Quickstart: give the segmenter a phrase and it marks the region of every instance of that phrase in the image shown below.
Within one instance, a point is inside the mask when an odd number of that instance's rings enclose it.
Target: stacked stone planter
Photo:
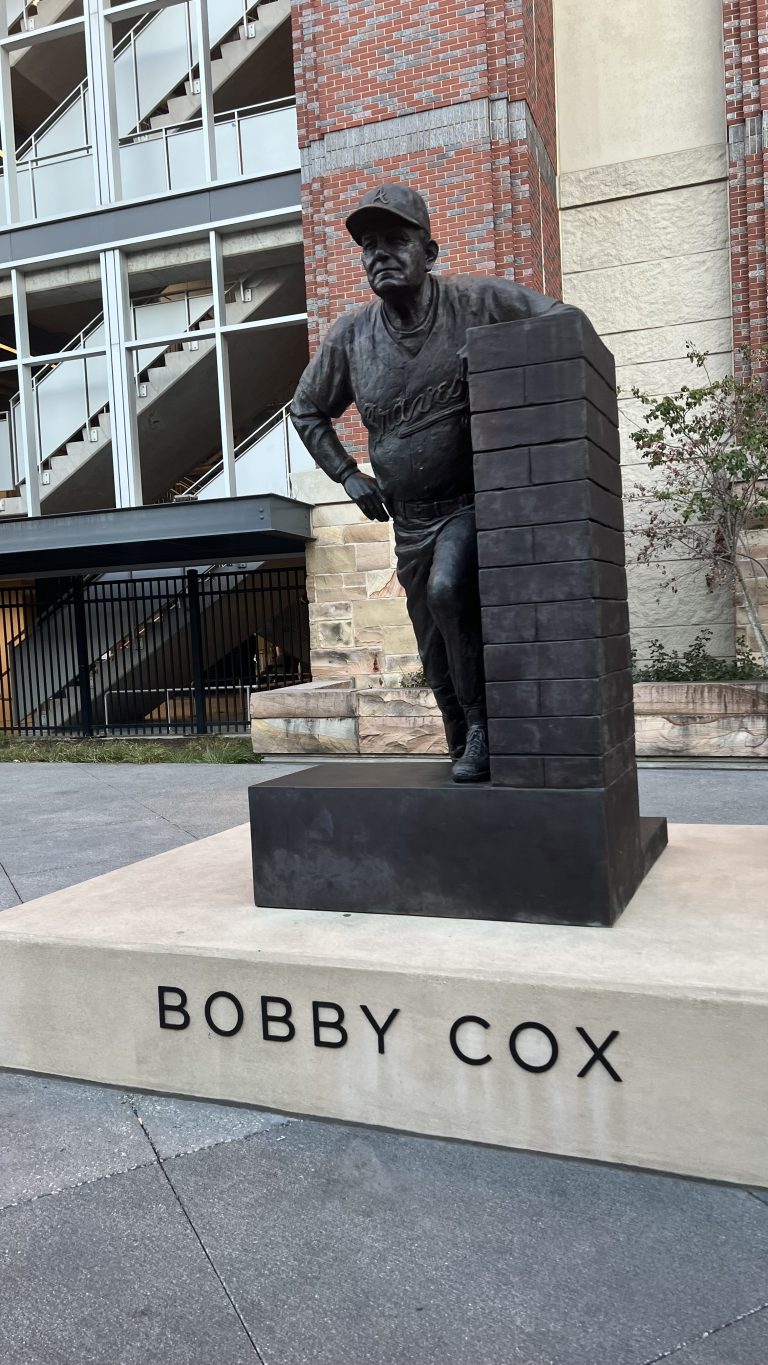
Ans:
[[[269,755],[298,754],[320,756],[337,755],[390,756],[446,754],[445,734],[435,700],[429,689],[401,688],[374,685],[358,689],[350,678],[332,682],[321,681],[268,692],[253,693],[251,701],[251,735],[255,752]]]
[[[638,755],[649,758],[768,758],[768,682],[749,682],[681,683],[656,682],[634,684]]]

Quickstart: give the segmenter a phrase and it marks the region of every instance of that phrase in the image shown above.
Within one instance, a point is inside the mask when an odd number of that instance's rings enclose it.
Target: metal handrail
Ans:
[[[221,111],[214,116],[214,125],[221,126],[234,126],[237,151],[237,171],[240,176],[245,174],[244,154],[241,127],[249,119],[296,107],[295,97],[289,96],[247,106],[241,109]],[[138,130],[119,139],[119,149],[160,140],[164,147],[165,191],[173,190],[169,145],[171,138],[201,129],[205,120],[198,115],[185,121],[164,125],[159,128]],[[93,153],[93,144],[87,141],[78,146],[54,152],[28,155],[18,166],[19,173],[28,172],[32,204],[33,218],[36,214],[36,194],[35,171],[44,165],[62,164]],[[37,132],[30,141],[34,148],[38,136]],[[0,181],[3,173],[0,168]]]
[[[93,145],[90,141],[56,152],[44,152],[39,155],[31,155],[23,162],[19,164],[19,170],[23,171],[26,167],[36,167],[59,160],[72,160],[82,154],[90,154],[93,149]]]
[[[43,160],[34,156],[35,143],[84,95],[88,87],[87,75],[60,103],[27,138],[16,151],[17,163],[25,158],[27,152],[32,149],[32,157],[28,160]],[[134,80],[133,85],[135,103],[136,133],[140,132],[140,124],[153,116],[155,109],[142,116],[138,104],[138,60],[136,50],[137,39],[155,18],[154,12],[142,16],[114,47],[112,57],[113,61],[123,54],[129,46],[133,47]],[[196,65],[192,60],[193,56],[190,11],[187,5],[186,14],[188,69],[180,78],[177,85],[191,78]],[[259,5],[267,0],[243,0],[243,14],[219,42],[225,42],[227,38],[241,23],[246,24],[253,11],[258,12]],[[84,100],[84,123],[87,115]],[[170,97],[170,93],[159,103],[163,103]]]
[[[20,405],[21,397],[18,392],[10,398],[7,415],[0,417],[0,421],[7,422],[13,474],[17,485],[22,481],[16,446],[16,430],[14,416]],[[104,321],[104,315],[102,311],[63,346],[60,353],[65,364],[67,352],[83,349],[87,340]],[[174,302],[183,298],[186,302],[189,334],[194,339],[194,330],[211,310],[213,306],[192,323],[189,307],[190,299],[206,293],[203,288],[180,291],[175,297]],[[133,300],[131,307],[134,337],[142,343],[142,349],[153,349],[153,337],[138,338],[135,317],[136,306],[141,306],[141,301],[157,300],[156,294],[144,294]],[[37,390],[42,381],[63,362],[58,360],[46,363],[32,378],[33,390]],[[252,273],[234,281],[224,291],[225,302],[234,299],[238,291],[246,287]],[[81,357],[84,368],[86,410],[89,406],[87,360],[106,353],[106,346],[90,357]],[[38,449],[40,454],[41,446],[39,423],[39,402],[35,402],[35,408],[38,425]],[[97,413],[86,412],[84,427],[88,427]],[[50,457],[42,455],[38,464],[42,467]],[[159,349],[164,354],[171,347],[161,345]],[[140,354],[138,350],[133,353],[137,363]],[[136,380],[140,371],[136,368],[135,374]]]
[[[246,118],[276,110],[278,108],[296,108],[296,96],[286,96],[236,109],[220,111],[214,115],[214,124],[242,121]],[[203,119],[200,114],[186,120],[156,128],[138,131],[125,135],[119,139],[120,146],[149,141],[181,130],[185,131],[203,126]]]
[[[192,298],[206,296],[209,292],[205,287],[183,290],[165,302],[173,303],[184,299],[187,322],[185,332],[179,336],[178,341],[160,342],[151,336],[138,338],[135,317],[137,306],[141,305],[142,299],[145,303],[161,301],[163,297],[151,292],[137,297],[131,304],[134,340],[131,344],[133,348],[134,378],[137,383],[142,368],[139,364],[141,351],[155,348],[159,345],[164,353],[168,351],[174,346],[184,343],[188,335],[191,340],[196,340],[195,333],[214,310],[215,305],[212,298],[210,305],[193,321],[189,305]],[[234,300],[238,292],[246,288],[252,275],[242,277],[226,287],[223,295],[225,303]]]
[[[85,93],[88,87],[87,75],[60,103],[43,121],[17,150],[16,157],[17,161],[21,160],[30,148],[34,149],[35,144]],[[154,17],[152,14],[142,16],[114,47],[113,60],[117,59],[130,44],[135,45],[138,34],[145,29]],[[33,156],[31,160],[38,159]]]
[[[27,138],[16,151],[16,158],[17,162],[21,161],[29,149],[34,147],[39,138],[63,116],[84,93],[87,86],[87,76],[76,86]]]
[[[17,485],[21,482],[16,445],[16,433],[14,415],[20,405],[21,397],[18,392],[9,399],[8,414],[1,419],[8,423],[9,444],[13,474]],[[66,357],[67,352],[81,349],[88,338],[104,320],[104,315],[101,313],[61,348],[61,355]],[[45,364],[37,373],[32,375],[32,386],[34,392],[46,376],[55,370],[60,362],[56,361]],[[87,362],[89,357],[82,357],[84,370],[86,397],[86,409],[88,406]],[[38,445],[40,445],[39,406],[36,402],[36,412]],[[95,414],[87,413],[85,425],[89,425]],[[39,464],[46,463],[44,459]]]
[[[287,422],[290,405],[290,400],[280,410],[269,417],[253,432],[246,437],[235,447],[234,454],[235,460],[252,448],[260,439],[281,424],[285,426]],[[203,474],[185,492],[184,497],[194,497],[215,478],[220,474],[224,467],[224,461],[223,457]],[[287,455],[288,473],[290,476],[290,456],[289,451]]]
[[[60,103],[43,121],[17,150],[16,157],[17,161],[21,160],[29,149],[67,112],[78,99],[84,96],[88,86],[87,75]],[[113,48],[113,60],[117,59],[131,44],[135,47],[137,38],[154,18],[154,13],[142,16]],[[134,82],[134,90],[138,83]],[[137,124],[142,120],[137,119]]]
[[[171,139],[203,128],[205,122],[200,115],[185,121],[131,134],[119,141],[120,148],[158,141],[162,144],[165,188],[161,193],[173,191],[170,151]],[[223,127],[229,125],[234,127],[237,152],[237,173],[240,178],[246,173],[241,128],[249,118],[259,117],[296,107],[295,97],[283,98],[249,106],[241,110],[222,111],[214,117],[214,125]]]

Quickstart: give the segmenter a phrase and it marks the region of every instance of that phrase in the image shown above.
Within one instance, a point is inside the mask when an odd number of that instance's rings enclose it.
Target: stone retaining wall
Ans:
[[[446,754],[444,730],[433,695],[428,689],[380,687],[356,688],[351,679],[331,683],[315,682],[264,693],[254,693],[251,700],[251,729],[254,751],[267,754],[368,755]]]
[[[768,758],[768,683],[725,683],[650,683],[634,684],[637,755],[643,757]]]
[[[251,696],[251,729],[254,751],[263,754],[350,755],[446,754],[442,722],[430,690],[383,686],[357,688],[352,678],[333,681],[320,681]],[[634,684],[637,757],[768,758],[768,682],[758,683]]]

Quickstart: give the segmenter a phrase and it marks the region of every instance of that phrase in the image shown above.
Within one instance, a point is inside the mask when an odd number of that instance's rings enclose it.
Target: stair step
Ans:
[[[39,0],[37,14],[35,18],[35,28],[41,28],[55,23],[62,13],[71,4],[71,0]]]
[[[254,49],[254,39],[241,38],[224,44],[221,49],[221,56],[212,63],[212,72],[215,65],[219,69],[228,73],[236,69],[242,62],[248,58]]]
[[[199,355],[198,351],[181,350],[169,352],[166,357],[166,364],[163,368],[167,373],[178,372],[187,369],[190,362],[188,357]]]
[[[0,499],[0,518],[7,517],[17,516],[26,514],[26,496],[21,494],[11,497],[7,497]]]
[[[290,0],[275,0],[259,11],[259,18],[253,20],[257,30],[253,37],[248,35],[242,26],[238,37],[220,45],[221,56],[213,59],[211,63],[212,86],[215,91],[253,52],[290,14]],[[167,112],[154,115],[150,120],[150,128],[155,129],[184,122],[200,110],[200,93],[193,93],[192,82],[186,81],[184,86],[186,93],[181,96],[173,96],[166,101]]]
[[[167,102],[167,114],[160,115],[158,119],[151,120],[151,127],[169,126],[185,122],[199,110],[200,104],[199,96],[183,95],[171,97]]]
[[[215,90],[218,86],[235,68],[241,59],[238,54],[238,57],[229,62],[222,57],[211,61],[211,75],[212,85]],[[193,98],[199,103],[200,97],[199,81],[196,77],[195,80],[186,80],[184,87],[187,96]],[[248,44],[244,44],[247,50]]]
[[[40,489],[43,501],[52,491],[60,486],[95,455],[103,455],[112,440],[111,416],[108,410],[102,410],[93,417],[88,427],[84,427],[77,437],[67,442],[62,451],[50,458],[48,483]],[[213,342],[199,339],[197,350],[182,349],[168,351],[149,368],[145,395],[138,398],[138,409],[143,414],[162,400],[164,394],[193,369],[198,360],[208,353]],[[288,277],[288,269],[271,271],[256,271],[244,283],[253,295],[249,301],[228,303],[229,320],[247,319],[279,291]],[[92,441],[90,437],[91,429],[98,434],[98,440]],[[198,340],[192,332],[189,341]]]
[[[91,443],[74,442],[67,442],[64,448],[65,454],[51,456],[51,468],[60,467],[63,462],[69,467],[79,466],[86,462],[95,453],[96,445]],[[99,446],[104,443],[100,441]]]

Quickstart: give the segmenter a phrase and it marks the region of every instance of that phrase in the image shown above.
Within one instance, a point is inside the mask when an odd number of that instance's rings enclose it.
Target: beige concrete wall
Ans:
[[[732,348],[721,0],[554,0],[564,299],[585,309],[616,356],[619,384],[626,395],[635,385],[651,393],[669,392],[691,377],[684,351],[688,340],[715,355],[714,369],[729,368]],[[670,566],[680,585],[676,595],[663,591],[661,571],[629,564],[632,638],[641,656],[654,635],[673,647],[684,647],[703,626],[713,631],[712,651],[727,654],[733,647],[733,606],[729,593],[708,594],[700,569],[686,564]],[[642,484],[645,470],[630,437],[641,410],[631,397],[622,400],[622,448],[631,560],[638,545],[632,530],[643,516]]]
[[[750,597],[756,609],[762,631],[768,638],[768,574],[760,569],[759,565],[768,566],[768,527],[756,527],[746,534],[746,553],[754,557],[752,561],[745,556],[740,561],[745,580],[750,587]],[[745,609],[743,592],[737,588],[736,593],[736,629],[737,637],[743,637],[749,647],[759,657],[760,651],[755,633],[751,625]]]

